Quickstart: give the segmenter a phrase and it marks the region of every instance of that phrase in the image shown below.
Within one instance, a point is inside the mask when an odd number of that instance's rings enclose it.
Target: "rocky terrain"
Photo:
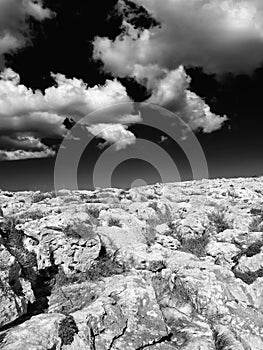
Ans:
[[[237,179],[206,180],[169,184],[159,184],[127,190],[113,189],[98,189],[94,191],[74,191],[62,190],[57,193],[23,192],[0,191],[0,349],[9,350],[159,350],[183,349],[187,350],[263,350],[263,178]]]

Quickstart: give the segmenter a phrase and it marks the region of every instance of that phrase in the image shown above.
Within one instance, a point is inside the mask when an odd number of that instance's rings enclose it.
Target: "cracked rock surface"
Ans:
[[[159,184],[126,190],[116,189],[103,189],[75,191],[63,190],[53,193],[0,191],[0,350],[120,350],[160,349],[205,350],[263,350],[263,178],[237,178],[193,181],[180,183]]]

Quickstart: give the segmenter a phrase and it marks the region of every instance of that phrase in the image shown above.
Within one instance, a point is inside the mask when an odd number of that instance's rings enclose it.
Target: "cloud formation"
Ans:
[[[210,133],[221,128],[223,124],[228,118],[225,116],[219,116],[211,112],[210,107],[198,96],[193,92],[188,89],[191,81],[191,79],[186,73],[183,66],[171,71],[166,70],[162,70],[155,66],[140,67],[136,66],[135,76],[138,81],[146,83],[147,87],[152,93],[151,97],[145,102],[153,103],[164,107],[174,112],[177,116],[182,118],[192,130],[196,131],[201,130],[205,133]]]
[[[219,75],[230,72],[235,74],[244,73],[250,73],[263,63],[263,2],[259,0],[137,0],[130,0],[135,4],[143,6],[161,25],[145,29],[133,27],[131,16],[125,10],[125,4],[124,0],[119,0],[119,10],[123,15],[123,33],[113,40],[97,37],[94,41],[94,58],[103,61],[105,71],[119,77],[132,77],[147,88],[151,96],[148,101],[168,108],[186,121],[193,130],[201,130],[205,133],[220,129],[226,120],[226,116],[218,116],[212,113],[208,105],[199,97],[189,90],[190,78],[186,74],[183,67],[202,67],[205,72]]]
[[[55,155],[55,150],[43,144],[39,139],[29,136],[20,136],[16,137],[12,136],[0,136],[0,160],[14,160],[34,158],[42,158],[51,157]]]
[[[55,151],[47,147],[46,146],[46,150],[42,151],[35,151],[37,152],[20,150],[10,151],[0,150],[0,161],[10,161],[19,160],[32,159],[43,158],[54,157],[55,155]]]
[[[4,55],[8,53],[12,53],[19,49],[23,47],[30,41],[29,32],[28,22],[28,18],[31,17],[38,21],[41,21],[48,18],[51,18],[53,14],[49,9],[44,8],[41,0],[34,1],[32,0],[1,0],[0,3],[0,66],[3,65],[4,59]]]
[[[112,41],[107,38],[97,38],[94,43],[95,47],[95,57],[100,57],[105,65],[105,69],[119,76],[131,75],[135,64],[147,65],[152,64],[157,64],[162,68],[173,70],[182,64],[186,66],[201,66],[206,72],[219,74],[227,72],[238,73],[250,73],[263,62],[263,2],[258,0],[164,0],[131,0],[136,4],[144,6],[152,16],[160,22],[162,26],[138,31],[124,19],[123,24],[127,31]],[[123,6],[123,1],[119,3]]]
[[[104,113],[97,114],[97,118],[91,113],[103,107],[118,103],[130,102],[131,101],[127,94],[126,89],[116,80],[109,80],[103,85],[90,88],[81,80],[75,79],[67,79],[64,75],[58,74],[52,74],[56,84],[42,92],[38,90],[34,91],[21,84],[19,75],[10,69],[5,69],[0,76],[0,149],[6,152],[2,154],[1,159],[13,159],[31,157],[34,152],[34,157],[44,157],[54,155],[54,149],[47,148],[40,140],[47,137],[62,138],[68,133],[64,123],[65,118],[72,118],[76,121],[90,113],[90,117],[85,118],[86,125],[102,123],[127,123],[137,120],[137,116],[127,114],[122,108],[117,114],[116,108],[112,113]],[[121,132],[130,138],[129,132],[123,127],[117,126],[114,132],[114,135]],[[114,137],[108,135],[109,142]],[[10,152],[15,152],[13,157]]]
[[[211,112],[210,107],[197,95],[189,90],[191,79],[186,73],[182,65],[177,68],[172,70],[161,68],[156,64],[143,65],[139,64],[134,64],[134,66],[129,68],[129,71],[128,75],[136,79],[136,81],[145,86],[146,86],[151,95],[146,102],[157,104],[170,110],[183,119],[193,131],[201,130],[205,133],[209,133],[221,128],[227,118],[226,116],[219,116]],[[115,56],[114,61],[117,67],[123,67],[118,61],[120,56]]]
[[[128,130],[127,131],[128,126],[127,125],[119,124],[96,124],[89,127],[88,128],[88,129],[94,136],[102,138],[106,141],[105,142],[100,144],[101,149],[102,148],[110,144],[114,145],[116,151],[118,151],[124,149],[128,146],[136,143],[136,138],[134,134]]]

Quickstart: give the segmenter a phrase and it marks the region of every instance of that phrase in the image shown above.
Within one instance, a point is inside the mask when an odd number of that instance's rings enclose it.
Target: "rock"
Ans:
[[[18,326],[17,326],[5,333],[5,335],[1,345],[1,350],[40,350],[55,349],[60,348],[61,340],[58,335],[59,322],[66,317],[60,314],[41,314],[43,315],[34,316],[29,320]]]
[[[61,266],[66,274],[72,274],[75,270],[83,271],[89,266],[93,260],[97,258],[101,248],[100,240],[89,220],[90,216],[85,212],[78,212],[77,208],[73,210],[68,210],[58,215],[51,215],[36,222],[29,222],[22,226],[25,235],[34,239],[26,241],[26,246],[29,251],[34,251],[37,257],[38,269],[44,269],[53,265]],[[35,241],[37,241],[38,245],[34,245]]]
[[[263,348],[263,236],[260,218],[263,203],[262,178],[217,179],[146,186],[125,191],[118,189],[97,189],[93,191],[74,191],[62,190],[58,193],[22,192],[13,193],[5,191],[0,191],[0,287],[2,291],[0,295],[0,345],[1,349],[58,350],[95,350],[152,349],[213,350],[227,344],[229,348],[258,350]],[[253,220],[260,225],[250,226]]]
[[[220,242],[210,241],[206,247],[206,253],[214,257],[222,256],[227,260],[230,262],[232,258],[238,254],[241,250],[238,248],[237,248],[235,244],[233,244],[226,242]]]
[[[135,273],[127,276],[119,276],[108,278],[105,282],[105,288],[99,298],[91,305],[83,309],[72,314],[79,328],[83,333],[87,333],[87,319],[95,337],[95,347],[102,350],[107,349],[123,349],[132,350],[136,348],[145,347],[160,340],[168,335],[168,331],[158,304],[155,298],[155,292],[147,276],[143,279],[139,274]]]
[[[32,303],[35,299],[31,286],[30,282],[25,280],[22,276],[21,269],[19,265],[15,259],[7,250],[3,245],[0,245],[0,287],[1,291],[0,296],[0,327],[10,323],[14,321],[23,315],[27,313],[27,309],[28,303]]]

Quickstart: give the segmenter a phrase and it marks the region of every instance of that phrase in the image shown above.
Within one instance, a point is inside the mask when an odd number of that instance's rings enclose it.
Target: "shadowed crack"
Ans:
[[[162,337],[159,339],[148,344],[143,345],[135,349],[136,350],[141,350],[154,345],[161,344],[166,342],[170,342],[173,335],[172,333],[168,333],[166,336]]]
[[[263,277],[263,268],[261,268],[255,271],[252,271],[242,272],[238,270],[237,269],[236,264],[232,269],[233,274],[234,272],[235,277],[240,279],[245,283],[249,285],[253,283],[257,278],[262,277]]]
[[[116,340],[122,337],[125,333],[127,329],[128,325],[128,320],[125,320],[125,325],[122,330],[122,332],[118,335],[114,336],[112,340],[108,349],[109,350],[111,350]]]

